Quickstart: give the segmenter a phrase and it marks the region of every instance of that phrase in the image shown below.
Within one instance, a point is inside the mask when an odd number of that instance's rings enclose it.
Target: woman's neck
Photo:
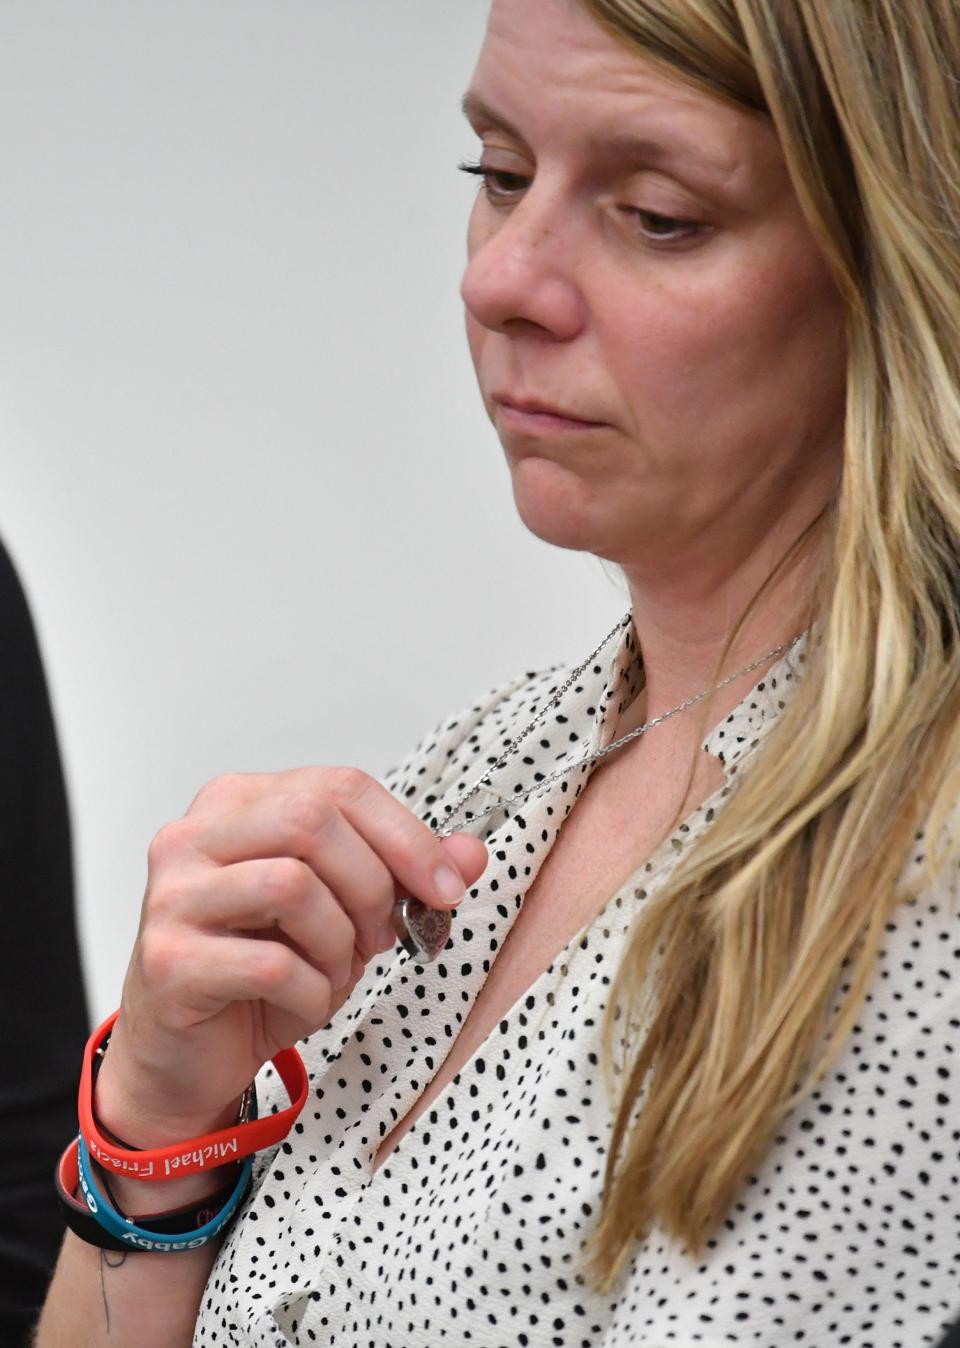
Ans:
[[[807,626],[812,590],[822,550],[811,534],[771,584],[762,588],[784,554],[766,550],[767,556],[755,554],[723,573],[718,566],[709,576],[684,576],[678,567],[642,572],[638,568],[624,567],[630,592],[633,617],[644,665],[644,694],[620,721],[642,721],[659,715],[791,640]],[[762,670],[746,674],[726,689],[708,723],[716,723],[721,706],[736,705],[762,675]],[[736,631],[728,652],[725,648]]]

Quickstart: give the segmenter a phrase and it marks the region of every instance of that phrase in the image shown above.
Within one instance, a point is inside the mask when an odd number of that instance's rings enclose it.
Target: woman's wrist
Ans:
[[[107,1187],[115,1207],[123,1216],[136,1222],[141,1218],[193,1207],[230,1191],[237,1183],[239,1168],[236,1163],[203,1174],[149,1184],[107,1172],[97,1166],[100,1185]]]
[[[243,1097],[238,1097],[215,1115],[174,1117],[165,1112],[154,1112],[143,1103],[147,1095],[130,1088],[127,1075],[117,1057],[107,1052],[100,1063],[95,1084],[94,1099],[96,1118],[103,1128],[128,1147],[143,1150],[166,1146],[229,1126],[236,1122]],[[229,1165],[211,1169],[203,1173],[147,1183],[117,1173],[109,1168],[104,1172],[117,1207],[127,1217],[134,1218],[195,1204],[222,1191],[236,1180],[237,1166]]]
[[[97,1118],[106,1130],[133,1148],[145,1149],[165,1146],[230,1125],[236,1121],[242,1096],[215,1116],[174,1118],[169,1116],[155,1117],[143,1108],[135,1093],[128,1092],[116,1071],[111,1072],[109,1052],[101,1065],[96,1084],[95,1103]],[[209,1170],[204,1173],[154,1182],[149,1184],[112,1172],[108,1176],[111,1191],[121,1212],[132,1218],[195,1203],[222,1190],[235,1176],[236,1167],[232,1165]]]
[[[122,1070],[107,1052],[99,1068],[94,1091],[94,1105],[96,1118],[103,1128],[131,1148],[150,1149],[167,1146],[230,1126],[236,1122],[243,1097],[239,1096],[215,1114],[193,1114],[177,1116],[145,1104],[148,1095],[131,1087]]]

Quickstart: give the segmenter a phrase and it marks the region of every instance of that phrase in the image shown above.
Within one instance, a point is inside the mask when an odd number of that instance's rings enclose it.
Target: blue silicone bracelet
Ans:
[[[224,1205],[210,1222],[194,1230],[180,1234],[159,1234],[137,1226],[113,1207],[102,1192],[94,1177],[89,1151],[81,1134],[78,1144],[77,1166],[81,1194],[89,1210],[98,1223],[132,1250],[171,1253],[185,1252],[202,1247],[218,1235],[233,1217],[238,1206],[247,1193],[251,1177],[253,1160],[250,1156],[244,1161],[236,1187]]]

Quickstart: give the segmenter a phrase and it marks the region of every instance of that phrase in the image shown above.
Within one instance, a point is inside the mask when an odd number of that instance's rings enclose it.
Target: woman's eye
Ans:
[[[640,234],[654,242],[672,243],[679,242],[695,237],[702,232],[703,227],[696,222],[676,218],[634,207],[622,207],[621,210],[628,216],[637,220],[644,228],[640,229]]]
[[[652,244],[670,245],[683,243],[700,236],[706,227],[693,221],[673,217],[636,207],[623,205],[618,208],[631,222],[642,239]],[[486,166],[479,162],[467,162],[459,164],[461,171],[482,179],[482,189],[488,201],[494,205],[508,205],[529,187],[531,179],[527,176]]]
[[[498,203],[512,197],[525,190],[529,183],[529,179],[523,175],[495,169],[473,162],[463,162],[458,167],[464,172],[482,179],[482,189],[491,202]]]

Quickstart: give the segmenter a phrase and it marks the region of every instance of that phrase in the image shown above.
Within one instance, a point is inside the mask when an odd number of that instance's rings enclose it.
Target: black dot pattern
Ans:
[[[471,805],[500,807],[472,829],[489,844],[491,864],[456,916],[451,941],[436,963],[421,967],[400,948],[376,959],[334,1020],[302,1044],[312,1095],[288,1139],[258,1159],[255,1190],[227,1239],[204,1290],[194,1348],[322,1344],[334,1348],[429,1348],[443,1343],[491,1348],[661,1348],[674,1344],[904,1348],[933,1343],[960,1305],[960,1099],[955,1044],[960,1043],[960,942],[952,882],[905,903],[891,922],[874,985],[851,1039],[831,1075],[791,1116],[701,1261],[688,1258],[656,1229],[637,1247],[614,1290],[599,1297],[576,1270],[577,1256],[597,1219],[612,1118],[600,1065],[600,1038],[608,991],[633,918],[735,791],[737,771],[774,723],[803,664],[802,644],[780,661],[705,742],[724,765],[726,783],[679,827],[538,978],[372,1176],[372,1161],[380,1142],[409,1111],[448,1054],[530,886],[591,770],[581,767],[520,806],[501,802],[609,739],[618,714],[634,697],[643,677],[633,629],[629,624]],[[436,822],[566,680],[573,667],[523,675],[442,724],[386,781],[424,819]],[[264,1108],[279,1108],[283,1094],[269,1066],[259,1080]]]

